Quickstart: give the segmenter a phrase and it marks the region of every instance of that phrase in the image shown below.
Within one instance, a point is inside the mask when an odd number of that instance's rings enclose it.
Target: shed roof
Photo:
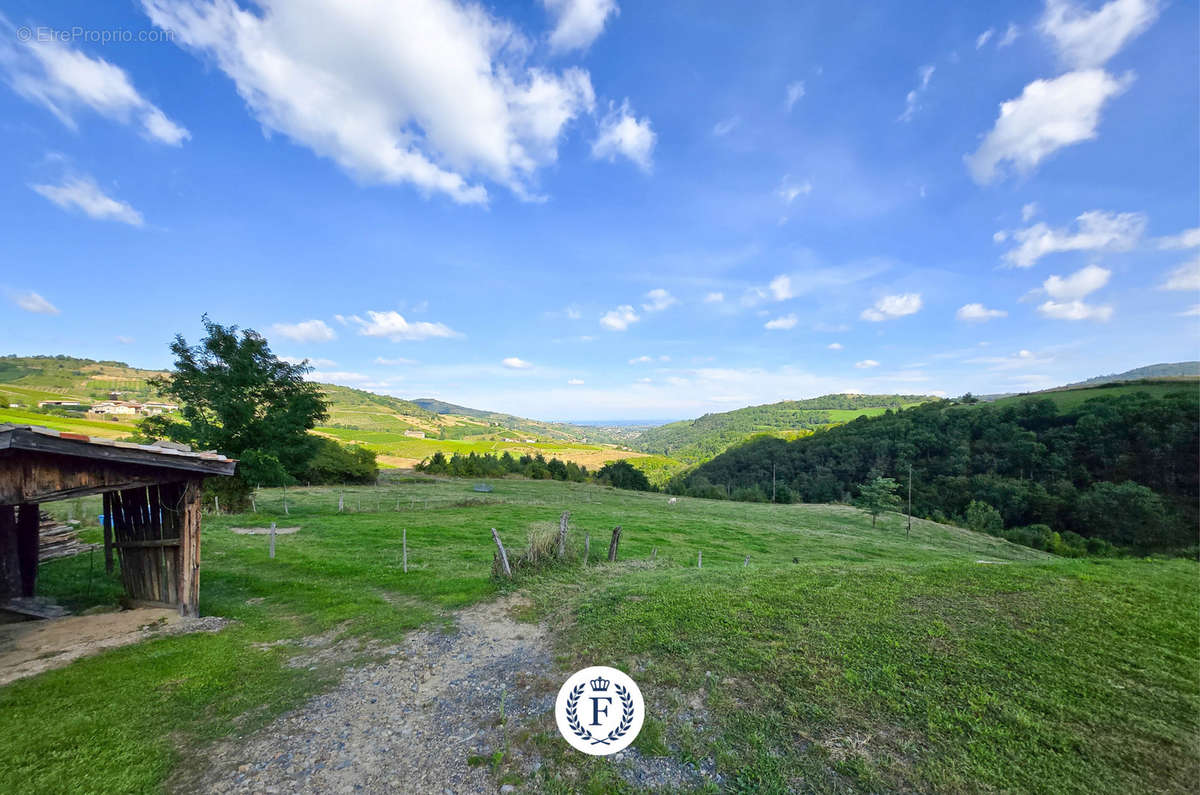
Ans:
[[[0,424],[0,451],[21,450],[179,470],[214,475],[233,475],[237,461],[213,451],[196,452],[179,445],[154,444],[145,445],[28,425]]]

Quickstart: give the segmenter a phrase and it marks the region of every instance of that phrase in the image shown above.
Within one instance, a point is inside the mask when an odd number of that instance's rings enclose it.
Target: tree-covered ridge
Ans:
[[[794,435],[832,424],[851,420],[860,412],[871,414],[923,402],[931,398],[919,395],[882,395],[834,394],[808,399],[752,406],[727,412],[706,414],[696,419],[677,422],[649,429],[636,438],[634,445],[640,451],[668,456],[690,463],[698,463],[709,459],[757,434],[775,434]]]
[[[950,401],[939,401],[856,421],[790,442],[767,437],[731,450],[672,484],[674,490],[705,496],[723,496],[739,489],[770,495],[773,471],[779,499],[809,502],[847,501],[876,476],[891,477],[906,486],[911,463],[913,511],[916,515],[965,521],[971,501],[986,503],[998,511],[1006,528],[1039,525],[1132,546],[1175,547],[1195,544],[1200,492],[1200,392],[1186,388],[1164,396],[1140,393],[1094,398],[1061,413],[1052,401],[1033,398],[1002,406],[959,406]]]

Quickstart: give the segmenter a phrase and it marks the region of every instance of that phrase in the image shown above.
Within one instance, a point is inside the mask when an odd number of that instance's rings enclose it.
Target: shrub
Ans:
[[[967,526],[972,530],[998,536],[1003,532],[1004,528],[1003,518],[999,511],[986,502],[972,500],[967,507],[966,516]]]
[[[731,500],[747,502],[767,502],[767,497],[763,490],[757,484],[749,487],[741,487],[733,490],[730,496]]]
[[[1146,547],[1165,544],[1171,540],[1161,497],[1149,488],[1130,481],[1121,483],[1101,482],[1095,484],[1079,498],[1077,509],[1080,520],[1091,536],[1100,537],[1114,544]]]

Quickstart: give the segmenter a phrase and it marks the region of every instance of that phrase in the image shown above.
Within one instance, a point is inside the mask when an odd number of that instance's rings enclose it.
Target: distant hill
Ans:
[[[690,463],[698,463],[712,458],[755,435],[765,434],[787,438],[807,433],[817,428],[850,421],[860,416],[872,416],[893,409],[917,404],[933,399],[922,395],[865,395],[835,394],[809,399],[753,406],[727,412],[707,414],[697,419],[677,422],[646,430],[634,439],[631,446],[644,452],[668,456]]]
[[[471,418],[500,429],[506,429],[516,435],[527,435],[564,441],[584,441],[602,443],[623,443],[634,434],[622,434],[619,429],[603,427],[576,425],[558,422],[545,422],[503,413],[471,408],[431,398],[419,398],[412,401],[418,407],[437,414]]]
[[[1185,361],[1185,362],[1153,364],[1133,369],[1120,373],[1092,377],[1086,380],[1035,392],[1023,393],[1001,393],[975,396],[981,400],[989,402],[1021,396],[1038,395],[1059,391],[1076,389],[1125,382],[1200,379],[1200,361]]]

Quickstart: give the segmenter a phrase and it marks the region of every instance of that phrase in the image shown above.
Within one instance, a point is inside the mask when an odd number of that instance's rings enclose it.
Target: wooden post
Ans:
[[[270,526],[269,555],[270,560],[275,558],[276,522],[272,522]]]
[[[496,529],[491,528],[492,536],[498,548],[503,570],[507,578],[511,579],[512,575],[507,556],[499,535]]]
[[[698,551],[698,557],[697,568],[702,568],[702,550]]]
[[[652,553],[651,560],[655,562],[656,558],[657,548],[655,547],[653,548],[652,549]]]
[[[616,526],[613,531],[608,554],[608,562],[615,562],[617,558],[619,544],[621,533],[621,526]]]
[[[907,517],[906,538],[910,537],[912,522],[912,467],[910,462],[908,469],[908,504]]]
[[[250,498],[252,507],[252,513],[257,513],[255,496],[252,494]]]
[[[744,567],[748,566],[749,559],[749,555],[744,556],[744,561],[743,563]]]
[[[112,503],[111,492],[105,492],[102,497],[103,527],[104,554],[106,574],[112,575],[114,566],[113,555],[113,534]]]
[[[178,589],[180,615],[187,617],[198,616],[199,570],[200,560],[201,494],[202,480],[197,478],[186,481],[181,497],[179,508],[181,513],[179,559],[179,585]]]
[[[285,515],[290,515],[290,513],[286,497],[285,495],[283,502],[283,506]]]
[[[402,545],[403,553],[402,562],[403,572],[407,573],[408,569],[407,560],[408,562],[407,551],[407,531],[405,528],[402,532]]]
[[[776,499],[776,465],[773,461],[772,468],[772,503],[775,503]]]
[[[39,532],[40,516],[37,504],[24,503],[20,505],[17,512],[17,550],[21,582],[21,595],[27,597],[34,596],[37,573],[39,548]]]
[[[219,495],[218,495],[214,495],[214,513],[219,515],[220,511]]]
[[[343,512],[344,504],[344,495],[339,495],[338,504],[338,511],[339,513]]]
[[[590,555],[590,534],[585,530],[585,549],[583,563],[585,567],[588,562]]]
[[[15,505],[0,505],[0,599],[7,599],[21,594],[21,575],[18,560],[17,523]]]
[[[568,525],[570,513],[567,511],[563,511],[560,518],[560,522],[558,538],[557,555],[560,559],[565,556],[566,548],[566,541],[568,529]]]

